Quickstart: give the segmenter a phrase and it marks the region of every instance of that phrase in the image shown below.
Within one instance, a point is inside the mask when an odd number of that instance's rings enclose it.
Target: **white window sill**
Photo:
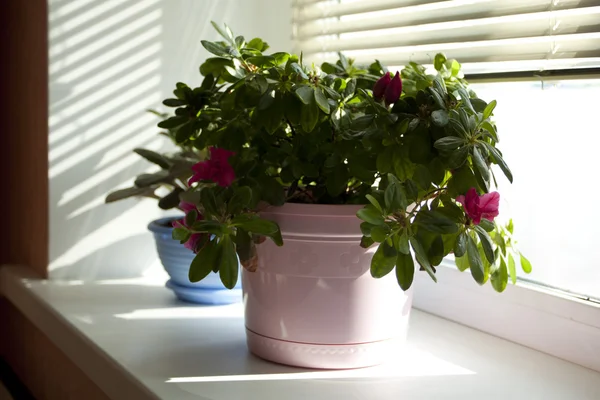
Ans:
[[[246,350],[242,306],[201,307],[177,303],[170,292],[162,287],[148,285],[143,282],[83,284],[65,281],[41,281],[29,278],[18,267],[3,267],[0,271],[0,292],[6,296],[112,399],[193,399],[214,400],[238,398],[267,400],[272,399],[429,399],[435,398],[454,399],[600,399],[600,373],[417,310],[413,310],[407,347],[394,364],[349,371],[312,371],[282,366],[263,361],[250,355]]]
[[[587,300],[582,300],[558,291],[548,290],[536,285],[519,282],[515,285],[509,284],[503,293],[496,293],[489,283],[479,287],[473,280],[469,271],[462,272],[458,271],[451,260],[445,260],[436,272],[438,283],[433,282],[426,274],[417,274],[413,307],[433,314],[572,362],[600,372],[600,304]]]

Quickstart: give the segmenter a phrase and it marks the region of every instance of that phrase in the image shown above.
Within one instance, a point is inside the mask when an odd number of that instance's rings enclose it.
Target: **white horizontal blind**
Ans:
[[[412,61],[430,65],[436,52],[443,52],[450,58],[458,59],[463,65],[466,73],[472,73],[600,67],[600,0],[365,0],[295,0],[294,5],[294,35],[298,51],[303,51],[305,59],[318,63],[334,59],[339,50],[363,65],[377,59],[389,66],[400,66]]]

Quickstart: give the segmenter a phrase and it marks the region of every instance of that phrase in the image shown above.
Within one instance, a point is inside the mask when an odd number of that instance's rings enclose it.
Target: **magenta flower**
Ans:
[[[183,245],[187,248],[196,253],[199,252],[198,245],[204,234],[202,233],[193,233],[185,244]],[[178,205],[187,215],[190,211],[194,210],[198,213],[196,220],[202,220],[203,217],[197,207],[197,206],[191,203],[182,202]],[[185,219],[181,219],[173,221],[172,226],[175,228],[191,228],[186,225]]]
[[[492,192],[479,196],[475,188],[472,188],[467,191],[466,195],[461,195],[456,198],[456,201],[462,204],[468,217],[477,225],[480,223],[482,218],[488,219],[488,220],[493,222],[494,218],[499,215],[499,204],[500,196],[498,192]]]
[[[188,180],[188,185],[201,180],[206,180],[216,182],[219,186],[226,187],[230,186],[235,178],[235,173],[231,165],[229,164],[228,159],[235,154],[234,152],[222,149],[211,147],[209,160],[199,162],[192,166],[193,176]]]
[[[399,72],[396,72],[395,76],[387,86],[384,94],[384,98],[386,106],[394,103],[399,100],[402,92],[402,83]]]
[[[373,88],[373,96],[375,100],[380,101],[383,99],[386,89],[390,83],[392,79],[391,75],[389,72],[385,72],[387,73],[381,77],[375,84]]]

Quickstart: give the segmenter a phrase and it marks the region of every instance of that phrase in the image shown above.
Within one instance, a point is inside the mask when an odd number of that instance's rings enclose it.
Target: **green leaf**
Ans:
[[[369,194],[367,194],[366,197],[369,202],[374,206],[382,213],[384,212],[382,207],[379,202],[376,198]],[[386,200],[386,204],[387,206],[387,202]]]
[[[462,146],[466,145],[465,139],[453,136],[448,136],[438,140],[434,143],[434,147],[440,150],[447,150],[445,151],[455,150]]]
[[[492,240],[488,234],[483,228],[479,226],[475,226],[475,230],[478,235],[480,239],[481,243],[485,256],[490,264],[494,263],[495,259]]]
[[[217,77],[223,74],[225,66],[233,67],[234,66],[233,62],[229,59],[217,57],[212,57],[205,60],[205,62],[201,64],[200,69],[200,73],[204,76],[213,75]]]
[[[380,211],[375,208],[373,205],[368,205],[358,211],[356,215],[360,219],[373,225],[385,225],[384,218]]]
[[[266,78],[262,75],[258,74],[255,74],[250,76],[250,77],[247,81],[248,86],[254,90],[255,90],[261,94],[265,93],[268,89],[268,82]]]
[[[469,261],[467,256],[464,256],[460,257],[455,257],[455,262],[458,269],[462,272],[470,268]]]
[[[220,278],[225,287],[229,289],[233,289],[237,283],[239,270],[239,266],[234,243],[229,235],[225,235],[220,239],[219,245],[221,248],[221,257],[219,271]]]
[[[274,206],[282,206],[285,202],[285,193],[284,189],[281,185],[274,177],[264,176],[257,180],[258,184],[260,188],[261,198],[263,200]]]
[[[211,215],[218,216],[220,215],[219,209],[216,203],[215,197],[213,191],[209,188],[203,188],[200,193],[201,204],[205,211],[205,215],[207,213]]]
[[[485,120],[489,118],[492,114],[493,111],[497,104],[496,100],[492,100],[485,108],[483,114],[483,119]]]
[[[483,158],[479,150],[476,146],[472,146],[472,152],[473,160],[475,167],[483,179],[487,182],[489,182],[490,175],[489,173],[489,169]]]
[[[428,254],[428,258],[432,266],[436,266],[440,264],[444,257],[444,242],[442,236],[438,234],[434,238],[429,247]]]
[[[353,78],[349,80],[348,81],[344,90],[344,98],[346,101],[353,96],[354,96],[356,90],[357,84],[357,79]]]
[[[271,67],[277,65],[277,62],[275,58],[271,56],[267,56],[263,55],[261,56],[249,57],[246,61],[258,67],[265,68]]]
[[[434,270],[430,263],[426,253],[424,250],[422,245],[416,237],[412,236],[409,240],[416,257],[417,261],[425,270],[434,281],[437,282],[437,278],[436,278]]]
[[[390,145],[390,147],[386,147],[383,151],[378,154],[376,162],[376,166],[378,171],[383,174],[393,171],[394,166],[393,162],[394,150]]]
[[[336,197],[345,191],[347,187],[349,177],[347,167],[344,163],[336,165],[331,174],[327,175],[327,179],[326,184],[327,191],[332,197]]]
[[[171,117],[165,120],[160,122],[157,126],[164,129],[172,129],[184,124],[190,120],[186,117],[182,116],[174,116],[176,117]]]
[[[422,209],[417,215],[415,222],[417,225],[428,231],[433,233],[444,234],[449,234],[458,232],[458,227],[456,223],[439,212]]]
[[[271,55],[275,60],[276,65],[280,65],[286,63],[290,57],[290,54],[286,52],[276,52]]]
[[[183,191],[181,188],[177,187],[159,200],[158,203],[159,208],[166,210],[174,208],[178,206],[180,202],[180,195]]]
[[[488,121],[483,121],[481,124],[481,128],[482,128],[489,133],[489,137],[490,135],[494,141],[497,142],[499,141],[497,132],[494,126]]]
[[[227,233],[231,231],[227,226],[218,221],[214,220],[201,220],[193,223],[190,229],[197,233],[204,232],[216,235],[221,235]]]
[[[474,111],[474,109],[470,101],[470,98],[468,93],[464,88],[460,88],[457,90],[460,95],[461,101],[464,105],[472,111]]]
[[[235,43],[238,49],[240,49],[244,47],[245,42],[245,38],[242,36],[237,36],[235,39]]]
[[[194,121],[190,121],[178,127],[175,137],[177,143],[183,143],[191,139],[191,138],[195,131],[195,125]]]
[[[152,174],[142,174],[137,177],[134,182],[135,186],[140,187],[146,187],[160,183],[164,183],[169,181],[169,175],[168,171],[162,170],[156,173]]]
[[[263,47],[265,43],[259,38],[255,38],[248,42],[246,47],[255,49],[259,51],[263,51]]]
[[[184,243],[188,241],[191,235],[190,231],[189,230],[184,228],[178,227],[179,228],[174,228],[172,231],[172,239],[179,241],[182,243]]]
[[[404,185],[406,190],[407,200],[409,201],[413,201],[417,199],[418,195],[418,189],[416,185],[412,180],[409,179],[405,181]]]
[[[279,228],[278,229],[274,234],[273,234],[269,236],[276,245],[280,247],[283,246],[283,240],[281,232]]]
[[[481,227],[487,232],[492,232],[495,228],[495,227],[494,223],[485,218],[482,218],[479,225]]]
[[[386,225],[381,225],[379,226],[374,226],[371,231],[371,238],[376,242],[380,243],[386,241],[388,235],[390,230],[389,229]]]
[[[448,160],[448,166],[453,169],[457,169],[463,166],[467,159],[469,153],[468,149],[469,150],[468,146],[463,146],[453,152],[450,156]]]
[[[198,253],[193,260],[190,266],[189,273],[189,278],[190,282],[197,282],[203,279],[212,271],[215,266],[221,266],[221,248],[218,244],[216,238],[207,242]]]
[[[179,99],[174,99],[170,98],[172,99],[167,99],[163,100],[162,104],[168,107],[178,107],[186,105],[187,103],[186,101]]]
[[[221,57],[231,57],[230,53],[228,52],[226,47],[221,44],[207,41],[205,40],[201,40],[201,43],[204,48],[211,53]]]
[[[396,276],[398,283],[402,290],[407,291],[411,287],[414,277],[415,269],[413,259],[409,252],[409,254],[398,253],[396,261]]]
[[[449,192],[452,197],[455,197],[459,195],[464,195],[471,187],[475,187],[477,183],[475,179],[474,175],[470,168],[466,165],[465,165],[453,171],[452,177],[449,181],[448,186]]]
[[[529,260],[522,254],[520,254],[520,262],[522,269],[525,273],[530,273],[532,270],[532,266]]]
[[[414,171],[412,180],[413,179],[422,189],[427,190],[431,185],[432,178],[428,168],[423,165],[417,165]]]
[[[216,31],[225,39],[230,42],[234,41],[233,35],[230,29],[225,24],[225,30],[222,29],[218,24],[211,20],[211,24]]]
[[[395,248],[387,244],[387,242],[382,242],[379,246],[372,258],[370,270],[371,274],[374,278],[380,278],[386,275],[391,272],[395,265],[397,256],[397,252]]]
[[[269,236],[273,235],[279,230],[279,226],[274,222],[269,220],[263,219],[257,216],[253,215],[242,214],[235,217],[231,220],[231,225],[238,226],[251,233],[260,235]]]
[[[458,236],[455,243],[454,248],[454,254],[456,258],[460,258],[463,257],[466,252],[467,242],[467,235],[463,230]]]
[[[238,213],[248,206],[252,198],[252,191],[249,186],[244,186],[237,189],[232,197],[229,201],[227,205],[227,213],[229,215]]]
[[[517,278],[516,267],[514,258],[511,252],[508,255],[508,269],[512,283],[512,284],[516,284]]]
[[[362,234],[365,236],[369,237],[371,234],[371,230],[375,226],[367,222],[362,222],[360,225],[360,229]]]
[[[447,60],[444,54],[440,53],[439,53],[435,55],[434,60],[434,67],[437,71],[441,71],[444,65]]]
[[[384,197],[386,209],[392,212],[399,210],[405,210],[408,204],[407,203],[406,195],[403,188],[401,184],[392,181],[386,189],[384,193]]]
[[[409,240],[406,231],[404,229],[400,235],[394,235],[394,243],[397,249],[400,253],[406,254],[410,254]]]
[[[155,189],[149,188],[132,187],[128,188],[117,190],[107,195],[105,199],[105,203],[110,203],[134,196],[140,196],[148,194],[153,193]]]
[[[491,277],[491,283],[493,287],[496,291],[500,293],[504,291],[507,285],[508,279],[508,275],[506,263],[503,257],[500,257],[500,265],[492,272]]]
[[[398,179],[402,181],[412,178],[415,168],[415,164],[411,162],[406,150],[403,148],[397,148],[393,153],[393,164],[395,173]]]
[[[450,61],[450,66],[452,77],[457,77],[460,71],[461,65],[454,59]]]
[[[484,142],[487,148],[490,152],[493,160],[501,169],[507,178],[512,184],[513,181],[513,176],[508,166],[503,159],[499,151],[493,146],[486,142]]]
[[[307,105],[311,104],[313,102],[314,92],[314,88],[309,86],[304,85],[301,85],[296,89],[295,93],[296,95],[302,102],[303,103]]]
[[[341,95],[333,89],[327,86],[323,85],[324,86],[321,86],[324,91],[327,92],[328,95],[335,100],[337,100],[341,99]]]
[[[443,207],[439,207],[435,210],[453,221],[457,223],[463,223],[465,214],[464,213],[463,208],[454,203],[449,197],[444,196],[442,199],[443,203]]]
[[[471,102],[473,106],[473,107],[478,114],[483,113],[483,112],[485,108],[488,104],[484,101],[482,99],[476,98],[471,98]]]
[[[480,256],[479,251],[475,242],[471,236],[469,235],[467,239],[467,254],[470,266],[471,273],[476,282],[478,282],[481,286],[485,281],[485,275],[484,266]]]
[[[317,88],[313,90],[316,102],[318,106],[324,113],[328,114],[330,113],[330,109],[329,104],[322,90],[318,88]]]
[[[370,247],[371,246],[375,243],[373,239],[369,237],[365,236],[364,235],[361,239],[360,246],[365,249]]]
[[[192,210],[188,212],[185,217],[185,223],[187,226],[191,226],[195,223],[198,218],[198,214],[197,210]]]
[[[303,130],[308,133],[313,131],[317,124],[319,119],[319,109],[317,105],[315,100],[311,98],[311,102],[307,105],[303,105],[301,109],[301,125]]]
[[[431,119],[434,124],[440,127],[443,127],[447,125],[449,121],[448,113],[444,110],[436,110],[431,113]]]
[[[308,79],[308,77],[302,68],[299,64],[294,62],[290,64],[290,67],[292,70],[294,72],[304,79]]]

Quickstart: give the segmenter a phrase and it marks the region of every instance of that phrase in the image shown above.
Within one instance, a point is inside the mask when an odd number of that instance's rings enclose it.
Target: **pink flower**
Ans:
[[[468,217],[477,225],[481,222],[481,218],[485,218],[492,222],[498,214],[500,196],[498,192],[492,192],[479,196],[475,188],[470,188],[465,196],[461,195],[456,198],[456,201],[462,204]]]
[[[392,78],[390,73],[386,71],[386,74],[381,77],[375,84],[373,88],[373,96],[377,101],[381,101],[383,98],[387,87],[390,83]]]
[[[198,245],[204,234],[202,233],[193,233],[188,240],[184,245],[184,246],[197,254],[198,249]],[[202,220],[204,216],[202,216],[197,208],[197,206],[191,203],[182,202],[178,205],[187,215],[190,211],[194,210],[198,213],[196,220]],[[186,224],[185,219],[182,219],[173,221],[172,226],[175,228],[191,228]]]
[[[394,77],[386,88],[384,95],[385,103],[388,106],[398,101],[401,95],[402,91],[402,83],[399,72],[396,72]]]
[[[188,185],[201,180],[206,180],[216,182],[219,186],[226,187],[230,186],[235,178],[235,173],[228,161],[229,157],[233,156],[235,153],[227,150],[211,147],[210,150],[210,160],[199,162],[192,166],[193,176],[188,180]]]

